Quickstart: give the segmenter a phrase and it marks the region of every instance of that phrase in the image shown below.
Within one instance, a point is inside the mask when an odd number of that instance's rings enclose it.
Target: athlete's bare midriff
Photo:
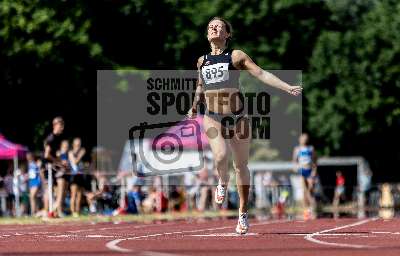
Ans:
[[[223,89],[205,90],[205,99],[207,106],[208,110],[216,113],[223,114],[231,114],[241,109],[243,105],[238,95],[240,91],[236,88],[221,88]]]
[[[311,169],[311,167],[312,167],[310,163],[303,163],[298,165],[300,166],[300,167],[304,169]]]

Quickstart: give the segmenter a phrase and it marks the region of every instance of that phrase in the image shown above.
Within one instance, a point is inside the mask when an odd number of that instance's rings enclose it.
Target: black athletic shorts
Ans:
[[[85,182],[83,174],[74,174],[76,175],[71,175],[70,184],[73,185],[71,184],[76,184],[77,186],[82,187],[84,186],[84,180]]]

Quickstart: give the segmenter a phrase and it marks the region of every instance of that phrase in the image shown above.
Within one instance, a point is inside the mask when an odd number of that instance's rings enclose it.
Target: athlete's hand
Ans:
[[[193,108],[192,109],[191,107],[186,115],[188,118],[192,119],[196,118],[197,114],[197,110]]]
[[[296,96],[300,95],[303,89],[301,86],[290,86],[287,90],[288,93],[294,96]]]
[[[292,170],[293,173],[298,173],[298,172],[301,167],[300,165],[296,163],[295,165],[294,163],[294,166]]]

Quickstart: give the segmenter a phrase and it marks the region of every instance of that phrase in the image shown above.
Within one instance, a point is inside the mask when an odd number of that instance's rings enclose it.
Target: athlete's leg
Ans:
[[[338,190],[338,187],[336,187],[334,192],[333,205],[333,217],[336,219],[340,217],[338,216],[340,216],[338,207],[340,202],[340,194]]]
[[[33,216],[35,215],[37,211],[36,202],[36,198],[38,191],[39,187],[38,186],[34,186],[30,188],[30,198],[31,212],[31,216]]]
[[[76,211],[76,204],[77,192],[78,188],[77,184],[73,183],[72,185],[71,183],[70,190],[71,194],[70,199],[70,207],[71,213],[75,213]]]
[[[334,208],[337,208],[340,202],[340,193],[338,187],[335,188],[333,203]]]
[[[314,182],[312,177],[311,177],[309,172],[304,173],[304,169],[303,171],[304,176],[303,174],[304,194],[304,210],[303,215],[304,213],[304,219],[316,218],[315,217],[315,200],[313,194],[313,190]]]
[[[86,200],[89,207],[89,211],[91,215],[92,214],[96,212],[96,200],[95,196],[96,197],[94,192],[91,191],[86,194]]]
[[[203,123],[206,134],[213,154],[215,166],[216,170],[217,170],[221,185],[227,186],[229,181],[228,164],[228,148],[227,144],[225,140],[222,136],[221,129],[221,123],[217,121],[206,115],[205,114]]]
[[[303,184],[304,190],[303,188],[304,194],[304,208],[309,208],[311,204],[310,199],[310,195],[309,184],[307,180],[307,179],[308,178],[303,176]]]
[[[75,209],[78,214],[80,213],[81,205],[82,194],[82,190],[83,190],[81,186],[78,185],[78,187],[76,197],[76,207]]]
[[[247,166],[249,157],[249,153],[251,137],[251,133],[248,119],[242,118],[236,126],[236,130],[235,135],[229,140],[233,155],[234,162],[234,168],[236,175],[236,180],[240,203],[239,206],[239,212],[242,213],[247,212],[247,207],[249,194],[250,182],[250,175],[249,170]]]
[[[201,187],[200,188],[200,192],[199,205],[198,209],[201,211],[202,211],[206,210],[208,194],[209,187],[207,186],[203,186]]]
[[[49,198],[48,187],[48,183],[49,182],[45,181],[42,183],[43,195],[42,199],[43,201],[43,209],[45,214],[47,215],[47,214],[49,210]]]
[[[55,207],[59,216],[62,216],[63,214],[63,203],[64,197],[65,183],[65,179],[63,178],[58,178],[57,181],[57,189]]]
[[[315,208],[315,204],[314,191],[314,182],[313,177],[309,176],[306,181],[308,186],[308,192],[309,200],[309,204],[311,208]]]

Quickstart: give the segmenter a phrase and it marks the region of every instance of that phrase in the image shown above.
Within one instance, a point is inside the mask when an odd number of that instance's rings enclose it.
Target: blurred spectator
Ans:
[[[256,172],[254,175],[254,185],[255,199],[256,199],[255,203],[255,207],[258,209],[265,208],[266,206],[266,196],[265,189],[263,185],[263,180],[264,174],[261,172]]]
[[[35,214],[38,216],[47,216],[49,209],[49,194],[48,189],[49,189],[48,185],[49,181],[48,179],[49,175],[47,166],[45,165],[46,161],[45,159],[39,169],[40,173],[40,177],[42,190],[43,194],[42,197],[43,209],[37,212],[39,213]]]
[[[345,178],[340,170],[339,170],[337,171],[336,172],[336,184],[333,201],[333,205],[336,209],[337,208],[339,204],[341,199],[344,200],[345,192]]]
[[[168,200],[163,190],[163,186],[162,179],[160,176],[156,176],[155,178],[154,176],[153,184],[156,189],[156,211],[160,213],[162,212],[166,212],[168,208]]]
[[[0,216],[4,216],[6,213],[7,212],[6,203],[7,194],[4,187],[4,181],[2,176],[0,176]]]
[[[236,181],[232,181],[228,186],[228,205],[228,209],[238,209],[239,205],[238,206],[239,200],[239,195],[237,191]],[[235,175],[234,177],[233,175],[234,179],[236,179]]]
[[[189,171],[184,173],[184,182],[186,194],[186,204],[188,209],[191,210],[195,210],[197,209],[196,196],[197,196],[199,187],[197,185],[197,178],[195,174],[191,171]]]
[[[117,180],[119,181],[121,186],[119,190],[120,194],[119,202],[119,207],[114,212],[115,215],[129,213],[135,213],[136,215],[137,210],[133,204],[134,203],[132,198],[129,198],[130,189],[137,185],[144,185],[144,177],[143,177],[145,169],[144,165],[137,156],[138,155],[134,153],[127,157],[123,157],[119,165],[118,170]]]
[[[185,201],[184,194],[181,189],[177,186],[176,185],[172,185],[171,188],[171,190],[168,197],[168,209],[174,211],[181,211],[184,203]]]
[[[157,190],[155,187],[151,187],[149,190],[148,196],[144,199],[142,204],[143,206],[143,212],[146,213],[151,213],[157,210]]]
[[[266,172],[263,176],[263,184],[265,188],[265,190],[266,206],[271,208],[275,203],[274,196],[274,190],[273,181],[274,183],[273,177],[271,172]]]
[[[40,159],[35,160],[33,154],[29,152],[26,157],[27,161],[28,169],[28,175],[29,179],[28,180],[29,190],[30,208],[30,212],[33,217],[37,212],[38,210],[36,199],[41,186],[40,171],[40,167],[41,163]]]
[[[69,162],[71,166],[70,187],[70,209],[73,216],[75,217],[79,216],[81,206],[81,202],[83,190],[84,183],[83,170],[83,164],[82,159],[86,152],[86,151],[81,145],[81,138],[74,138],[72,145],[72,149],[68,152],[68,156]]]
[[[211,194],[213,209],[216,210],[221,208],[222,209],[227,209],[228,207],[228,201],[230,200],[224,200],[223,204],[221,205],[217,204],[215,200],[214,201],[215,195],[215,189],[211,188],[211,190],[212,196]],[[210,168],[212,170],[212,174],[209,180],[211,185],[214,186],[215,186],[218,184],[219,180],[219,175],[217,169],[212,164],[212,169]],[[230,182],[230,184],[235,184],[232,182]],[[210,162],[212,162],[211,160]],[[235,175],[234,177],[236,177]]]
[[[286,207],[290,204],[291,192],[291,188],[289,178],[285,175],[283,174],[279,174],[276,181],[277,182],[277,186],[276,191],[278,192],[277,194],[277,198],[276,203],[272,209],[272,213],[279,219],[285,216],[286,212]]]
[[[67,183],[67,178],[68,176],[67,171],[69,171],[69,163],[68,156],[69,148],[69,144],[68,140],[63,140],[61,143],[60,148],[56,153],[56,154],[58,158],[58,164],[56,164],[56,174],[55,174],[57,186],[56,187],[56,192],[55,209],[57,212],[57,216],[59,217],[64,217],[63,208],[65,193],[65,191]]]
[[[106,176],[104,172],[98,171],[94,171],[94,175],[90,175],[91,179],[90,181],[91,185],[91,189],[86,192],[85,196],[89,206],[89,210],[91,214],[97,213],[101,210],[105,210],[111,204],[112,196],[110,187]]]
[[[62,209],[62,201],[64,193],[65,185],[65,178],[62,172],[63,164],[60,159],[57,155],[57,151],[61,148],[61,143],[66,139],[63,133],[64,129],[64,121],[62,117],[55,117],[52,122],[53,129],[51,134],[47,136],[44,142],[44,156],[45,164],[49,163],[52,164],[52,168],[51,173],[47,173],[47,167],[42,175],[42,179],[45,191],[47,191],[48,182],[47,181],[49,175],[53,176],[53,172],[57,171],[58,175],[57,180],[57,197],[55,207],[59,215],[63,216]],[[49,199],[47,195],[44,199],[45,209],[46,213],[48,210],[48,205]],[[50,209],[52,213],[54,209]]]
[[[13,178],[15,183],[16,181],[16,184],[14,184],[14,189],[18,189],[18,190],[20,205],[19,213],[21,217],[22,216],[27,214],[29,209],[29,202],[28,181],[29,179],[28,174],[26,168],[23,167],[18,170],[18,176]]]
[[[384,219],[392,219],[394,216],[394,200],[392,190],[392,186],[387,183],[383,183],[381,187],[381,195],[379,201],[379,208],[380,206],[379,213],[379,217],[383,218]]]
[[[141,186],[137,185],[134,185],[130,191],[129,191],[127,196],[128,200],[128,213],[136,214],[142,212],[142,203],[145,197],[142,191],[141,190]]]
[[[14,214],[14,202],[13,183],[13,170],[10,166],[10,168],[8,168],[7,173],[3,180],[6,194],[6,211],[5,215],[8,216],[13,216]]]
[[[313,177],[314,190],[313,188],[313,191],[314,197],[318,203],[319,202],[324,203],[328,203],[329,200],[326,196],[323,191],[323,189],[319,175],[318,174]]]
[[[285,198],[284,202],[287,204],[290,204],[291,202],[292,189],[290,181],[288,176],[283,174],[278,176],[278,180],[279,186],[278,188],[279,192],[279,199],[278,201],[282,203],[283,198]]]

